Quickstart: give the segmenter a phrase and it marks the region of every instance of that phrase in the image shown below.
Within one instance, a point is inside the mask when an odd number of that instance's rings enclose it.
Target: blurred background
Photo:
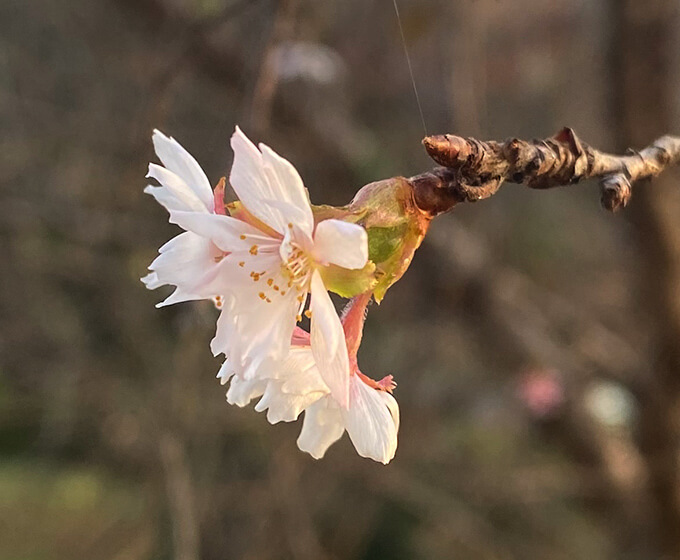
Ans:
[[[420,144],[423,133],[392,0],[2,0],[0,12],[0,560],[179,560],[574,559],[680,559],[680,174],[668,173],[650,185],[639,185],[627,210],[612,216],[599,208],[596,184],[543,192],[508,185],[490,200],[460,207],[436,219],[408,274],[370,311],[360,358],[363,370],[376,378],[393,373],[403,419],[397,456],[388,467],[358,457],[346,437],[317,462],[296,449],[300,423],[269,426],[263,414],[228,406],[215,375],[220,363],[209,354],[217,310],[208,301],[154,309],[164,293],[146,291],[140,281],[160,245],[177,233],[162,208],[143,192],[147,162],[155,160],[150,139],[154,126],[175,137],[200,161],[213,183],[228,172],[232,156],[227,141],[237,122],[252,139],[265,141],[297,166],[316,203],[344,204],[366,182],[397,175],[411,176],[433,167]],[[399,0],[404,30],[429,134],[451,132],[486,139],[548,137],[566,124],[601,150],[640,148],[665,132],[679,132],[680,4],[677,0]]]

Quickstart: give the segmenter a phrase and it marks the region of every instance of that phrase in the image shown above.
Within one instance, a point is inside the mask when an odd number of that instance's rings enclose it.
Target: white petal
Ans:
[[[291,347],[289,354],[284,361],[278,368],[277,379],[270,381],[264,395],[255,408],[258,412],[268,409],[267,419],[271,423],[296,420],[301,412],[315,402],[329,393],[327,386],[323,381],[315,364],[310,347]]]
[[[355,375],[350,382],[350,405],[348,410],[343,410],[342,413],[347,431],[359,455],[387,464],[394,456],[397,446],[397,435],[399,424],[399,410],[395,398],[383,391],[379,391],[368,386]]]
[[[312,211],[307,192],[299,174],[293,165],[287,160],[279,155],[267,145],[260,142],[259,146],[271,185],[278,184],[283,197],[276,202],[288,202],[303,214],[296,224],[308,235],[311,236],[314,224]]]
[[[310,346],[300,347],[296,347],[292,346],[281,370],[280,377],[282,384],[281,391],[290,394],[304,394],[312,392],[316,392],[329,393],[328,388],[321,376],[314,360]]]
[[[361,226],[334,219],[328,219],[319,223],[314,234],[314,251],[316,259],[324,265],[331,263],[347,269],[361,269],[366,265],[368,258],[368,243],[366,231]]]
[[[235,373],[232,365],[229,360],[225,360],[219,370],[216,377],[220,380],[220,384],[223,385],[227,383],[232,377]]]
[[[180,303],[197,300],[206,299],[206,296],[201,295],[194,293],[186,292],[179,288],[176,288],[174,292],[164,300],[160,302],[155,305],[156,308],[161,308]]]
[[[170,222],[178,225],[184,229],[210,239],[222,250],[228,252],[247,250],[256,245],[260,248],[265,246],[278,247],[280,242],[264,234],[259,230],[243,221],[229,216],[224,215],[179,211],[170,211]]]
[[[315,392],[299,394],[292,394],[284,393],[281,388],[282,384],[282,380],[270,380],[262,398],[256,405],[255,410],[261,412],[268,409],[267,419],[272,425],[281,421],[289,422],[296,420],[301,412],[321,398],[325,396],[325,392]]]
[[[199,277],[205,273],[205,268],[215,264],[215,251],[210,240],[190,232],[185,232],[173,238],[159,249],[159,255],[148,268],[156,274],[156,282],[152,284],[156,286],[170,284],[178,286],[184,286],[195,283]]]
[[[156,153],[166,168],[182,179],[209,212],[213,212],[214,202],[212,188],[205,174],[195,159],[173,138],[169,138],[159,131],[154,129],[153,140]]]
[[[198,211],[191,205],[189,205],[180,199],[167,188],[163,186],[148,185],[144,190],[144,193],[152,195],[156,200],[160,204],[168,210],[175,210]]]
[[[141,280],[149,290],[154,290],[161,286],[166,285],[160,281],[156,273],[152,272],[141,278]]]
[[[288,355],[297,309],[296,290],[287,290],[285,296],[280,295],[283,290],[275,291],[262,279],[256,283],[247,274],[247,268],[236,267],[235,271],[244,274],[246,278],[231,276],[231,285],[215,283],[222,288],[216,292],[229,294],[229,304],[224,307],[218,322],[216,335],[211,344],[211,348],[215,354],[223,353],[238,361],[244,369],[243,377],[248,378],[265,376],[271,376],[270,368],[274,366],[273,362],[280,362]],[[224,259],[224,266],[230,265],[232,260],[241,258],[235,253]],[[286,283],[281,279],[272,284],[286,286]],[[220,273],[218,280],[222,281],[224,275]],[[262,299],[261,295],[266,294],[266,298]]]
[[[231,380],[229,389],[226,394],[228,403],[243,407],[248,405],[252,399],[256,398],[262,395],[266,387],[267,381],[258,379],[252,380],[244,380],[237,376],[233,376]]]
[[[210,349],[215,357],[222,354],[231,356],[234,350],[230,344],[235,333],[234,317],[233,313],[229,308],[229,302],[228,300],[219,314],[216,324],[216,333],[210,343]],[[240,364],[240,359],[233,357],[233,362]]]
[[[145,192],[154,196],[158,202],[164,206],[169,210],[180,210],[207,213],[211,213],[211,207],[207,206],[185,182],[182,178],[165,168],[155,164],[151,163],[148,170],[147,177],[156,179],[162,186],[156,187],[150,185],[146,187]]]
[[[347,407],[349,400],[349,362],[343,328],[334,306],[328,294],[318,271],[315,271],[312,276],[311,287],[311,349],[321,376],[340,406]]]
[[[216,249],[209,240],[189,232],[185,232],[172,239],[160,248],[160,255],[150,264],[151,273],[142,279],[148,289],[154,289],[167,284],[176,286],[177,290],[159,306],[163,306],[182,301],[209,298],[216,294],[209,288],[209,281],[216,270],[217,264],[214,258]]]
[[[311,236],[313,224],[311,209],[302,181],[292,165],[262,144],[262,154],[237,126],[231,140],[231,145],[234,152],[234,160],[230,175],[230,182],[240,200],[254,216],[281,234],[285,233],[288,223],[295,222]],[[271,202],[289,203],[299,211],[292,217]]]
[[[310,454],[316,459],[321,459],[329,447],[341,437],[344,431],[342,416],[339,409],[330,398],[326,397],[316,402],[306,409],[302,429],[297,441],[299,449]]]

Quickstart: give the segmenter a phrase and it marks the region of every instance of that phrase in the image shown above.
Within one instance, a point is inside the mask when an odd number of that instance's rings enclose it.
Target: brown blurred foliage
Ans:
[[[237,122],[254,139],[265,141],[297,165],[316,203],[345,204],[364,182],[420,172],[432,167],[419,142],[423,134],[392,5],[388,0],[65,0],[4,1],[0,5],[0,263],[0,559],[362,559],[680,558],[680,500],[677,465],[680,430],[680,289],[680,192],[673,174],[636,191],[628,211],[613,217],[599,210],[597,190],[587,186],[543,193],[508,187],[492,199],[438,217],[408,273],[369,314],[361,356],[363,370],[377,377],[393,373],[403,416],[399,451],[388,467],[359,458],[345,438],[317,463],[294,446],[300,424],[269,426],[261,413],[229,407],[214,376],[220,363],[207,350],[217,312],[205,301],[156,310],[161,294],[147,292],[139,281],[160,245],[176,233],[160,207],[142,193],[154,126],[175,137],[198,158],[213,181],[229,172],[228,138]],[[678,3],[672,0],[492,1],[400,0],[404,29],[429,133],[446,132],[490,138],[547,136],[567,124],[600,149],[641,147],[660,134],[678,131]]]

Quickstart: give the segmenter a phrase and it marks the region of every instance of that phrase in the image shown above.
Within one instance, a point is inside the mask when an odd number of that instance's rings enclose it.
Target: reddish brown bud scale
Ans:
[[[440,165],[447,167],[456,167],[470,156],[470,152],[469,145],[466,140],[460,137],[446,134],[447,135],[438,135],[425,137],[422,142],[429,156]]]

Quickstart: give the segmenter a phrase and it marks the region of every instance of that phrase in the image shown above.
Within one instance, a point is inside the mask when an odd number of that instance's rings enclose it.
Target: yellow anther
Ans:
[[[311,319],[312,315],[311,309],[310,311],[309,309],[305,311],[304,314],[306,317]]]
[[[305,297],[304,295],[300,295],[297,297],[297,301],[301,303],[304,301]]]
[[[302,320],[302,316],[299,314],[297,315],[296,316],[296,322],[300,322]]]
[[[279,286],[277,285],[273,285],[273,289],[276,291],[279,291]]]
[[[286,291],[281,291],[281,295],[284,296],[286,293]]]
[[[246,262],[242,261],[238,263],[239,268],[240,267],[244,267],[245,263]]]
[[[251,255],[257,255],[258,253],[258,247],[257,245],[253,245],[250,249],[249,251]]]
[[[240,234],[240,238],[241,240],[245,240],[246,238],[246,236],[242,234],[241,236]]]
[[[272,286],[273,282],[273,280],[274,279],[270,278],[267,280],[267,284],[270,286]]]
[[[265,300],[266,298],[265,294],[262,292],[261,292],[257,295],[259,295],[260,299]]]

